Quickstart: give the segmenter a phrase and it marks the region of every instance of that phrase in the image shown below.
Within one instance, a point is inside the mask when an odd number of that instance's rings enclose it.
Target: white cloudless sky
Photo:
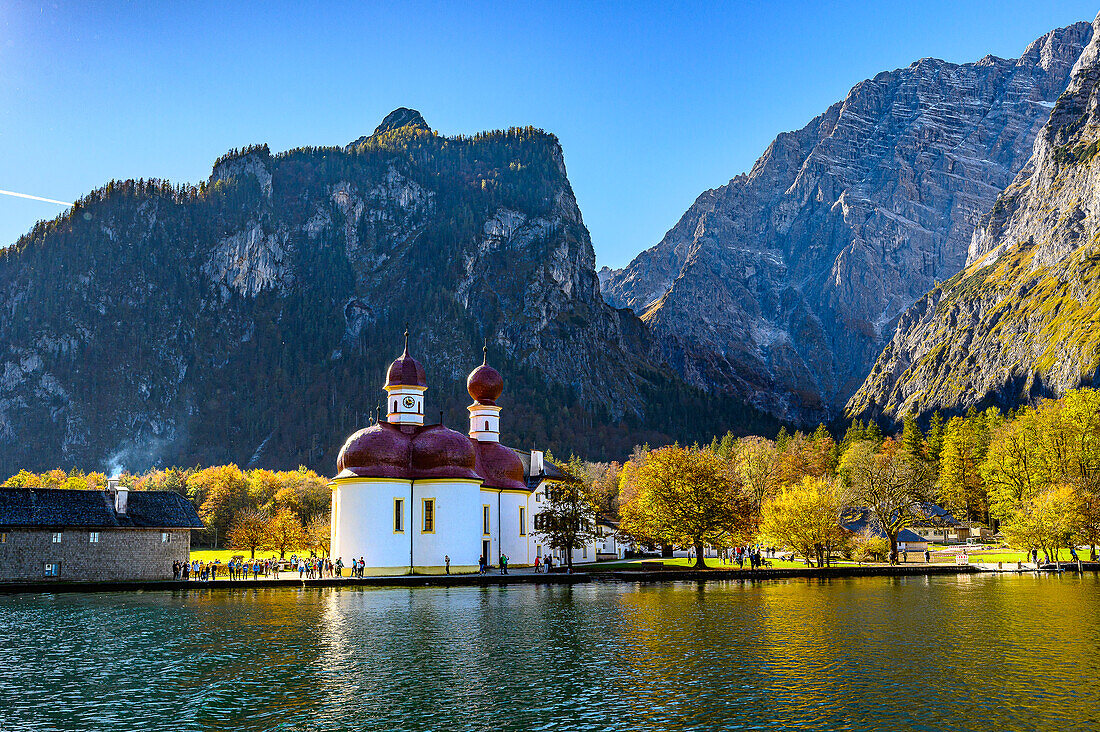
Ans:
[[[341,145],[371,131],[387,113],[398,106],[416,107],[441,134],[456,134],[531,124],[557,134],[563,146],[569,174],[596,249],[598,265],[623,266],[638,252],[656,243],[700,193],[748,170],[778,132],[800,128],[861,80],[931,55],[964,64],[988,54],[1014,58],[1033,40],[1054,28],[1093,18],[1098,8],[1085,2],[1018,1],[605,3],[578,2],[166,3],[151,2],[37,3],[0,0],[0,190],[71,202],[113,178],[158,178],[195,183],[207,178],[214,159],[230,148],[267,141],[274,152],[305,145]],[[38,220],[52,218],[64,209],[56,204],[0,194],[0,247],[12,243]]]

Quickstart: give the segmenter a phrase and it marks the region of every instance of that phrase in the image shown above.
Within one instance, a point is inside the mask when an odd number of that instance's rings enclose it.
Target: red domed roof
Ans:
[[[495,405],[495,401],[501,394],[503,390],[503,380],[499,372],[490,366],[483,360],[483,364],[474,369],[469,375],[467,381],[468,392],[473,399],[482,404]]]
[[[350,436],[340,451],[337,462],[337,469],[340,473],[347,471],[359,477],[398,478],[407,478],[410,453],[410,437],[404,433],[396,426],[385,423],[380,423],[357,432]]]
[[[411,449],[411,477],[415,479],[436,478],[463,478],[477,480],[482,477],[475,471],[476,453],[474,446],[466,436],[441,425],[433,425],[424,428],[413,438]]]
[[[404,352],[390,366],[387,373],[386,387],[405,386],[412,386],[427,387],[426,375],[423,366],[408,354],[408,333],[406,329]]]
[[[524,466],[520,459],[513,450],[497,442],[480,442],[472,440],[477,450],[477,471],[484,480],[483,486],[494,488],[516,490],[528,490],[527,486],[524,480]]]

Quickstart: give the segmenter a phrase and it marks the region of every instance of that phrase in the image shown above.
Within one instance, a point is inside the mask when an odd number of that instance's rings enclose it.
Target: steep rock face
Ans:
[[[380,401],[385,369],[400,350],[400,334],[408,323],[414,353],[429,370],[429,422],[439,409],[452,426],[466,423],[465,375],[480,361],[482,343],[506,379],[502,426],[508,442],[600,457],[627,453],[635,440],[705,439],[738,415],[712,404],[709,423],[686,413],[682,405],[703,395],[632,354],[649,349],[638,319],[608,307],[600,297],[591,242],[566,175],[564,160],[556,138],[532,127],[449,139],[434,134],[413,110],[397,110],[372,134],[345,148],[305,148],[272,156],[265,145],[236,150],[217,161],[209,180],[200,187],[175,187],[156,181],[112,183],[82,200],[66,215],[40,224],[0,258],[0,473],[32,468],[237,463],[276,467],[312,466],[328,472],[345,435],[366,423]]]
[[[653,329],[660,353],[691,383],[715,392],[731,392],[772,413],[796,421],[811,422],[836,416],[867,375],[899,315],[939,280],[947,279],[963,268],[974,225],[1025,163],[1036,134],[1045,123],[1093,29],[1085,22],[1051,32],[1030,45],[1018,60],[987,58],[961,66],[930,58],[857,84],[846,97],[799,131],[779,135],[749,173],[702,194],[659,244],[639,255],[626,269],[607,276],[602,292],[610,303],[633,308]]]
[[[1037,139],[1029,162],[984,218],[972,237],[966,269],[928,294],[902,317],[894,334],[865,383],[848,404],[849,413],[898,421],[908,411],[924,416],[936,410],[951,412],[989,404],[1011,407],[1045,396],[1058,396],[1077,386],[1095,384],[1100,376],[1100,236],[1100,74],[1100,39],[1095,35],[1073,71],[1072,80]]]

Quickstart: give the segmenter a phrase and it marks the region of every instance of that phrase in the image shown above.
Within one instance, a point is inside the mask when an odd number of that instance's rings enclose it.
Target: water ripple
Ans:
[[[1100,729],[1100,696],[1093,681],[1100,670],[1100,580],[1087,577],[868,578],[791,582],[640,585],[597,584],[560,587],[251,590],[0,597],[0,646],[5,654],[0,684],[0,730],[307,730],[662,730],[995,730]]]

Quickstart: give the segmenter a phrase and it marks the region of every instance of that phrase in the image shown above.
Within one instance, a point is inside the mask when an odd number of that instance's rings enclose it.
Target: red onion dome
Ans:
[[[467,381],[468,394],[477,402],[488,405],[495,405],[495,401],[501,394],[503,390],[503,379],[498,371],[488,365],[483,357],[483,364],[474,369],[469,375]],[[488,350],[483,348],[483,352]]]
[[[409,478],[410,438],[397,427],[386,423],[380,423],[359,431],[350,436],[340,451],[337,462],[337,469],[340,474],[348,473],[360,477],[395,478]]]
[[[482,442],[474,441],[478,452],[477,469],[484,480],[483,486],[501,489],[520,490],[528,490],[524,477],[524,467],[520,459],[513,450],[497,442]]]
[[[411,447],[412,477],[417,479],[434,478],[462,478],[480,480],[481,476],[475,471],[476,455],[474,447],[465,435],[440,425],[434,425],[423,428],[414,438]]]
[[[408,332],[406,329],[404,351],[390,366],[387,373],[386,387],[407,386],[414,386],[427,387],[426,375],[423,366],[416,360],[409,355],[408,346]]]

